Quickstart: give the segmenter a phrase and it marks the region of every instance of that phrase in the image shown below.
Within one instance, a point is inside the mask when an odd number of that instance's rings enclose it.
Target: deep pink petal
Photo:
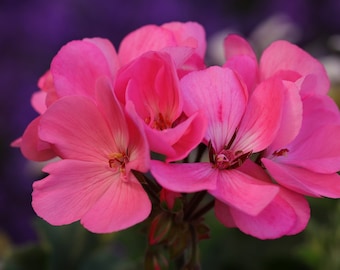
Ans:
[[[188,128],[184,132],[180,138],[173,146],[173,147],[176,152],[175,156],[170,156],[166,158],[166,161],[169,162],[182,159],[189,155],[192,150],[200,143],[201,143],[204,136],[206,132],[207,122],[205,115],[201,110],[188,118],[184,121],[189,123]],[[176,127],[181,127],[183,123],[181,123]]]
[[[269,159],[263,157],[262,161],[265,166],[268,170],[271,176],[280,184],[288,188],[289,189],[302,194],[316,197],[323,196],[333,198],[340,198],[340,177],[337,173],[330,174],[326,174],[318,173],[302,168],[291,165],[285,164],[276,163]]]
[[[257,83],[258,77],[257,63],[256,59],[250,57],[246,55],[239,55],[241,56],[236,56],[229,58],[225,64],[223,66],[231,69],[238,73],[242,80],[246,85],[249,93],[251,94],[255,87]]]
[[[303,119],[300,132],[293,142],[290,144],[290,148],[294,149],[299,147],[299,145],[306,141],[314,132],[317,132],[321,129],[326,126],[333,125],[340,125],[340,116],[338,107],[334,101],[331,97],[325,95],[321,96],[313,96],[303,99]]]
[[[43,170],[49,173],[48,177],[33,184],[33,199],[32,204],[34,209],[38,215],[53,225],[62,225],[71,223],[75,221],[80,220],[86,228],[93,232],[100,233],[106,233],[123,229],[132,226],[146,218],[150,212],[151,208],[151,204],[147,195],[139,183],[131,174],[129,179],[122,180],[117,173],[113,172],[108,166],[104,164],[71,160],[63,160],[49,165]]]
[[[83,95],[93,97],[94,95],[96,80],[102,76],[106,76],[114,80],[116,68],[114,67],[113,63],[117,64],[116,58],[108,59],[109,56],[114,55],[114,49],[112,46],[111,49],[112,53],[108,53],[109,41],[98,38],[92,41],[87,40],[77,41],[72,41],[65,45],[61,49],[51,62],[51,71],[54,80],[55,88],[59,96],[72,95]],[[101,46],[97,45],[102,42]],[[105,48],[104,51],[101,49]]]
[[[143,120],[149,118],[150,124],[162,115],[163,120],[170,125],[178,118],[182,111],[183,102],[179,87],[179,81],[174,64],[168,54],[163,52],[149,52],[144,54],[123,69],[119,74],[119,81],[123,80],[128,81],[126,92],[126,99],[131,100],[134,104],[137,112]]]
[[[142,124],[136,116],[126,115],[126,122],[128,130],[129,138],[128,146],[129,160],[128,167],[141,172],[147,172],[150,167],[150,150],[146,135],[143,128]],[[128,106],[125,108],[129,108],[129,103]]]
[[[39,91],[34,93],[33,94],[31,98],[31,102],[32,106],[39,114],[43,114],[46,110],[47,109],[45,99],[46,101],[47,93],[43,91]]]
[[[113,45],[108,39],[100,38],[85,38],[84,41],[89,42],[94,44],[100,49],[102,54],[104,55],[107,60],[107,63],[109,67],[110,73],[114,78],[116,76],[115,75],[120,67],[120,65],[117,52]]]
[[[256,215],[260,212],[271,202],[278,192],[279,190],[277,186],[258,180],[240,171],[233,169],[235,170],[222,170],[218,171],[218,178],[216,188],[207,191],[219,200],[234,207],[239,210],[250,215]]]
[[[242,232],[261,239],[274,239],[279,238],[285,235],[289,235],[298,221],[298,217],[293,207],[283,198],[278,194],[269,205],[265,208],[256,216],[249,215],[232,207],[228,207],[219,201],[216,201],[215,208],[216,217],[229,228],[230,222],[229,220],[233,220],[235,224]],[[299,226],[300,231],[306,227],[306,221],[303,226]],[[229,212],[226,219],[224,214]],[[302,196],[303,201],[308,204]],[[299,205],[295,205],[296,208]],[[230,215],[232,219],[228,217]]]
[[[203,71],[192,72],[182,78],[180,83],[183,93],[185,101],[184,111],[189,115],[198,110],[203,110],[206,114],[208,122],[207,131],[205,138],[207,142],[211,140],[214,148],[217,152],[225,146],[232,137],[243,115],[247,101],[247,93],[245,87],[240,81],[237,75],[231,70],[227,68],[215,67],[211,67]]]
[[[257,58],[254,51],[249,43],[245,39],[240,36],[233,34],[226,36],[224,43],[224,50],[226,61],[227,62],[223,65],[230,68],[238,73],[247,86],[249,93],[254,89],[258,80],[258,67]]]
[[[151,211],[151,203],[147,194],[139,182],[131,175],[128,181],[121,181],[120,179],[111,181],[111,184],[102,195],[85,214],[81,219],[82,225],[89,230],[96,233],[107,233],[121,230],[132,226],[142,221],[147,218]]]
[[[224,51],[226,59],[227,60],[235,56],[240,56],[244,55],[248,56],[253,59],[257,59],[254,51],[251,46],[245,39],[238,35],[232,34],[230,34],[225,38],[224,43]]]
[[[133,121],[131,118],[127,117],[122,106],[119,103],[113,92],[111,83],[109,79],[105,77],[101,77],[103,78],[98,79],[96,85],[96,91],[95,96],[97,101],[96,104],[99,110],[101,111],[103,119],[106,121],[110,131],[114,140],[114,143],[118,149],[119,152],[125,152],[127,145],[136,149],[140,148],[145,148],[146,141],[145,136],[142,132],[142,129],[138,123],[140,121]],[[127,131],[130,126],[131,132]],[[142,151],[148,150],[148,147]],[[134,136],[130,136],[131,133]]]
[[[256,88],[251,96],[244,116],[239,127],[235,141],[231,148],[237,150],[242,150],[243,152],[247,152],[251,151],[256,152],[263,150],[274,140],[280,125],[280,122],[282,114],[282,104],[283,106],[285,88],[281,81],[277,78],[273,78],[262,83]]]
[[[122,41],[119,48],[119,59],[122,65],[126,65],[131,61],[144,53],[148,51],[158,51],[166,47],[174,46],[176,45],[176,41],[171,31],[167,29],[154,25],[146,25],[132,32],[126,36]]]
[[[28,125],[21,138],[19,146],[23,155],[29,160],[38,161],[43,161],[48,160],[56,156],[56,154],[53,150],[51,144],[42,140],[38,135],[38,130],[40,123],[41,116],[36,118]]]
[[[333,173],[340,170],[340,142],[337,135],[340,134],[340,125],[325,125],[325,126],[313,132],[303,141],[299,140],[299,141],[287,146],[289,151],[286,157],[283,157],[279,160],[284,163],[299,166],[315,172],[324,173]]]
[[[107,165],[98,163],[70,160],[61,160],[61,161],[49,164],[43,170],[50,174],[42,180],[37,181],[33,183],[32,205],[36,213],[45,220],[54,225],[62,225],[71,223],[80,219],[109,188],[115,181],[119,181],[119,175],[112,172]]]
[[[162,154],[166,156],[166,161],[169,162],[179,160],[184,158],[189,155],[190,151],[194,149],[202,140],[205,133],[207,122],[202,111],[195,113],[185,120],[172,128],[170,128],[163,130],[156,130],[146,126],[145,129],[150,147],[154,152]]]
[[[311,74],[315,74],[315,90],[320,94],[325,94],[328,92],[330,84],[327,74],[324,68],[321,63],[306,52],[297,46],[286,41],[277,41],[273,43],[264,51],[260,61],[260,67],[262,80],[267,79],[275,74],[275,73],[286,70],[289,71],[294,71],[302,77]]]
[[[310,218],[310,209],[309,204],[305,197],[304,196],[286,189],[281,187],[279,195],[293,208],[296,214],[296,221],[294,225],[287,234],[288,235],[294,235],[301,232],[301,231],[305,229],[307,225]]]
[[[151,160],[151,172],[152,174],[160,185],[165,188],[177,192],[193,192],[210,189],[214,189],[216,186],[216,182],[218,175],[217,170],[213,169],[211,163],[166,163],[156,160]]]
[[[280,123],[279,129],[276,136],[274,141],[270,144],[270,149],[273,149],[272,152],[279,150],[284,147],[294,139],[298,134],[300,130],[302,124],[303,114],[303,107],[301,98],[298,90],[295,84],[288,81],[283,81],[286,88],[284,92],[284,100],[282,106],[283,106],[282,117]]]
[[[51,105],[41,119],[40,124],[39,136],[44,140],[55,145],[58,150],[59,155],[63,158],[69,158],[79,160],[85,160],[89,161],[96,160],[101,160],[107,162],[109,154],[120,152],[116,147],[126,140],[125,120],[118,116],[114,131],[116,135],[114,138],[112,134],[107,122],[94,103],[88,98],[81,96],[68,96],[60,99]]]
[[[225,204],[218,200],[215,200],[214,209],[215,215],[218,220],[225,226],[228,228],[236,228],[237,226],[231,213],[231,208],[229,205]]]
[[[206,45],[205,29],[199,24],[195,22],[188,22],[184,23],[178,22],[169,22],[171,23],[166,23],[161,26],[162,28],[170,30],[174,36],[178,46],[182,46],[194,48],[196,49],[196,53],[203,59],[205,57]]]

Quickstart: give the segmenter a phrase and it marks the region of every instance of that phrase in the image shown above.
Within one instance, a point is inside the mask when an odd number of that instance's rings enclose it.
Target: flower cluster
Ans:
[[[171,22],[160,26],[148,25],[136,30],[125,37],[117,51],[108,40],[101,38],[89,38],[70,42],[61,48],[52,61],[49,71],[39,79],[39,91],[32,96],[32,105],[40,115],[29,124],[21,138],[12,144],[20,147],[25,158],[36,161],[53,160],[42,170],[49,175],[33,184],[32,205],[38,215],[53,225],[68,224],[79,220],[85,228],[96,233],[106,233],[124,229],[150,218],[149,243],[154,244],[165,240],[169,243],[179,243],[174,234],[181,232],[179,222],[189,224],[188,232],[199,231],[198,239],[206,238],[207,231],[201,222],[203,213],[213,207],[218,220],[227,227],[236,227],[245,233],[261,239],[271,239],[299,233],[305,228],[310,216],[310,211],[306,196],[340,198],[340,142],[337,137],[340,132],[340,120],[338,108],[327,95],[329,80],[323,67],[317,60],[295,45],[285,41],[277,41],[268,46],[259,59],[248,42],[238,35],[228,35],[224,41],[225,65],[206,67],[204,61],[206,45],[204,28],[196,22]],[[196,206],[207,199],[212,200],[200,209]]]

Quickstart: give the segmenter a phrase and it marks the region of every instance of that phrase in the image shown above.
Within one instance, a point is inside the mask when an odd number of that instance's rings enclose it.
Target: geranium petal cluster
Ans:
[[[61,48],[52,61],[50,68],[39,80],[39,91],[32,96],[32,105],[40,115],[29,124],[22,137],[12,144],[20,147],[25,158],[37,161],[45,161],[55,157],[43,170],[49,175],[33,184],[32,205],[38,215],[55,226],[79,221],[90,231],[104,233],[125,229],[148,218],[154,206],[144,182],[137,176],[141,173],[151,177],[162,190],[157,196],[166,194],[172,209],[175,200],[183,198],[185,194],[207,192],[214,200],[214,208],[217,219],[227,227],[236,227],[245,233],[261,239],[271,239],[299,233],[307,226],[311,211],[305,196],[340,198],[340,143],[336,136],[340,133],[339,109],[327,95],[329,82],[325,69],[316,59],[295,45],[285,41],[275,41],[258,58],[248,42],[238,35],[228,35],[224,41],[225,62],[223,66],[206,66],[204,62],[206,45],[204,28],[196,22],[171,22],[160,26],[148,25],[131,32],[122,41],[118,50],[105,38],[89,38],[70,42]],[[200,145],[206,147],[206,158],[192,162],[190,158]]]

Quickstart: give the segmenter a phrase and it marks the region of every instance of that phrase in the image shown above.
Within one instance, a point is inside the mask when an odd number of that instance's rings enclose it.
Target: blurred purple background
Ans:
[[[317,56],[330,53],[338,53],[328,43],[330,37],[340,35],[340,1],[336,0],[319,1],[315,0],[297,0],[293,1],[283,0],[274,1],[266,0],[176,0],[141,0],[110,1],[104,0],[62,0],[56,1],[32,0],[28,1],[12,0],[0,0],[0,7],[0,148],[0,233],[8,236],[12,243],[24,243],[35,239],[32,221],[35,215],[31,207],[31,182],[40,177],[38,171],[22,157],[20,151],[9,147],[10,142],[20,136],[27,125],[36,115],[30,105],[31,94],[37,89],[37,80],[49,67],[50,61],[62,45],[71,40],[97,36],[109,38],[117,48],[121,39],[129,32],[145,24],[160,24],[171,21],[197,21],[205,27],[208,39],[218,32],[226,30],[238,32],[260,44],[263,33],[268,39],[279,37],[287,38],[308,49]]]

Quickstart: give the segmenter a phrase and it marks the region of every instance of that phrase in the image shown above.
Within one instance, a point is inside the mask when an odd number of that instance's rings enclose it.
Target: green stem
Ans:
[[[191,216],[197,207],[204,197],[206,195],[207,191],[200,191],[202,192],[195,193],[191,199],[189,203],[187,208],[186,208],[184,216],[184,220],[189,220]]]
[[[194,220],[202,216],[214,207],[215,199],[212,199],[212,200],[196,212],[190,219],[190,220]]]
[[[190,230],[191,238],[191,251],[190,258],[188,264],[183,268],[186,269],[200,270],[199,258],[199,254],[197,236],[196,231],[194,226],[192,225],[190,225],[189,230]]]

